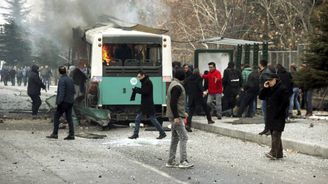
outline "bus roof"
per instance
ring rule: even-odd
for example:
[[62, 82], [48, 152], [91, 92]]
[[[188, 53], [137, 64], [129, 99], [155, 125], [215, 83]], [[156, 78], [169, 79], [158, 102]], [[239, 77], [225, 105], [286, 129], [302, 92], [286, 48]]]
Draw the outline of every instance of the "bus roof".
[[105, 37], [109, 37], [126, 36], [135, 37], [133, 36], [140, 37], [150, 37], [155, 38], [153, 37], [161, 38], [163, 35], [163, 33], [167, 32], [166, 30], [156, 29], [141, 25], [137, 25], [130, 27], [114, 27], [111, 25], [102, 26], [91, 29], [85, 31], [85, 37], [88, 42], [92, 44], [95, 39], [95, 37], [100, 37], [98, 36]]

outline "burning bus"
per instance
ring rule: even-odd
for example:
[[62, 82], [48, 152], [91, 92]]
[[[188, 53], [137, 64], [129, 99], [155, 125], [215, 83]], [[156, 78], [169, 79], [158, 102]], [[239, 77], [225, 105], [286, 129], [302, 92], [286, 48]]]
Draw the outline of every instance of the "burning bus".
[[164, 34], [164, 30], [155, 29], [140, 25], [127, 27], [123, 27], [108, 25], [103, 25], [90, 29], [82, 30], [81, 28], [73, 30], [74, 41], [73, 54], [73, 58], [76, 62], [80, 61], [84, 61], [87, 66], [90, 66], [90, 79], [86, 87], [87, 94], [85, 96], [86, 105], [90, 107], [105, 109], [109, 110], [111, 119], [119, 121], [130, 120], [134, 119], [140, 104], [140, 96], [137, 96], [135, 101], [130, 101], [133, 86], [140, 86], [140, 82], [136, 78], [137, 72], [141, 70], [149, 75], [153, 85], [154, 102], [157, 116], [162, 118], [166, 100], [166, 84], [171, 81], [172, 75], [171, 42], [170, 37]]

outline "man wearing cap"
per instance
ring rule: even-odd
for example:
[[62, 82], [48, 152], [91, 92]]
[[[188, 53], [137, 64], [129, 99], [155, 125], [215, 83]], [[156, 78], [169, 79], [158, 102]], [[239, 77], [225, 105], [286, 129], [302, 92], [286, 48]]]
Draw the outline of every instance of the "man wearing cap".
[[259, 98], [266, 101], [266, 111], [267, 109], [265, 120], [267, 124], [267, 127], [271, 134], [272, 143], [270, 152], [265, 154], [265, 156], [273, 160], [283, 158], [283, 151], [281, 137], [282, 132], [285, 126], [285, 120], [287, 112], [287, 109], [289, 105], [289, 98], [288, 94], [289, 94], [288, 90], [282, 85], [277, 74], [273, 73], [268, 73], [266, 76], [265, 81], [263, 85], [263, 88], [260, 92]]

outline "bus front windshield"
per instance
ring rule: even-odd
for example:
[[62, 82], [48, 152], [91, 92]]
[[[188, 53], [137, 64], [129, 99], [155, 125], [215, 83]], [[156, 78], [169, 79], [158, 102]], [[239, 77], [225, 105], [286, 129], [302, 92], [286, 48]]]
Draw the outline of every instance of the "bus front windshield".
[[108, 67], [115, 66], [121, 67], [145, 66], [161, 66], [162, 60], [161, 45], [157, 44], [108, 44], [104, 43], [102, 47], [102, 59], [103, 65]]

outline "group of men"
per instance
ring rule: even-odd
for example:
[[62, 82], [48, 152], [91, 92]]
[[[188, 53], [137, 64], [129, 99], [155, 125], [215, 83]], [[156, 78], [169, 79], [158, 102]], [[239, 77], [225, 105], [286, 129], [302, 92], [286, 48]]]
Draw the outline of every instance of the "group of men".
[[[220, 71], [216, 69], [216, 64], [213, 62], [208, 63], [209, 71], [201, 75], [198, 69], [194, 69], [192, 73], [184, 66], [185, 71], [181, 68], [176, 68], [173, 75], [174, 77], [167, 90], [167, 106], [166, 115], [169, 119], [171, 123], [171, 142], [168, 162], [167, 167], [189, 168], [194, 166], [187, 159], [187, 151], [186, 151], [188, 136], [186, 131], [191, 131], [192, 117], [195, 111], [197, 105], [201, 105], [205, 112], [209, 124], [215, 123], [212, 119], [213, 114], [220, 120], [224, 112], [222, 110], [222, 95], [226, 101], [226, 113], [234, 116], [233, 107], [239, 106], [236, 116], [241, 117], [247, 107], [246, 116], [251, 117], [254, 113], [257, 96], [262, 100], [262, 109], [264, 117], [265, 129], [260, 134], [270, 133], [272, 138], [272, 146], [271, 151], [265, 155], [272, 159], [278, 159], [283, 157], [281, 138], [281, 134], [284, 129], [286, 117], [288, 113], [290, 98], [293, 93], [293, 87], [290, 74], [280, 65], [274, 68], [267, 67], [267, 61], [261, 60], [259, 68], [250, 69], [246, 65], [241, 73], [235, 68], [234, 63], [230, 62], [222, 77]], [[74, 126], [72, 120], [72, 108], [74, 100], [75, 89], [73, 80], [67, 76], [66, 68], [62, 66], [58, 69], [61, 76], [58, 83], [56, 105], [57, 103], [57, 110], [54, 116], [54, 126], [52, 134], [46, 138], [58, 139], [58, 132], [59, 118], [65, 113], [69, 126], [69, 134], [64, 140], [74, 140]], [[162, 139], [167, 136], [162, 127], [156, 118], [153, 97], [153, 85], [147, 74], [142, 71], [138, 71], [137, 77], [141, 83], [141, 87], [133, 87], [131, 100], [134, 100], [136, 94], [141, 94], [141, 100], [140, 110], [136, 117], [133, 135], [128, 138], [133, 139], [137, 139], [139, 135], [140, 122], [143, 116], [147, 116], [160, 133], [158, 139]], [[34, 114], [40, 105], [40, 88], [46, 89], [39, 76], [37, 66], [33, 65], [31, 69], [31, 73], [29, 80], [28, 92], [33, 101]], [[180, 162], [176, 162], [176, 154], [178, 143], [180, 147]], [[240, 96], [239, 100], [235, 97]], [[30, 91], [38, 91], [33, 93]]]
[[3, 66], [0, 72], [1, 80], [2, 81], [6, 87], [8, 84], [8, 82], [11, 82], [12, 86], [15, 86], [17, 80], [17, 85], [20, 86], [21, 86], [23, 83], [25, 87], [27, 84], [29, 69], [30, 71], [29, 67], [24, 67], [18, 68], [15, 66], [5, 66], [7, 65]]

